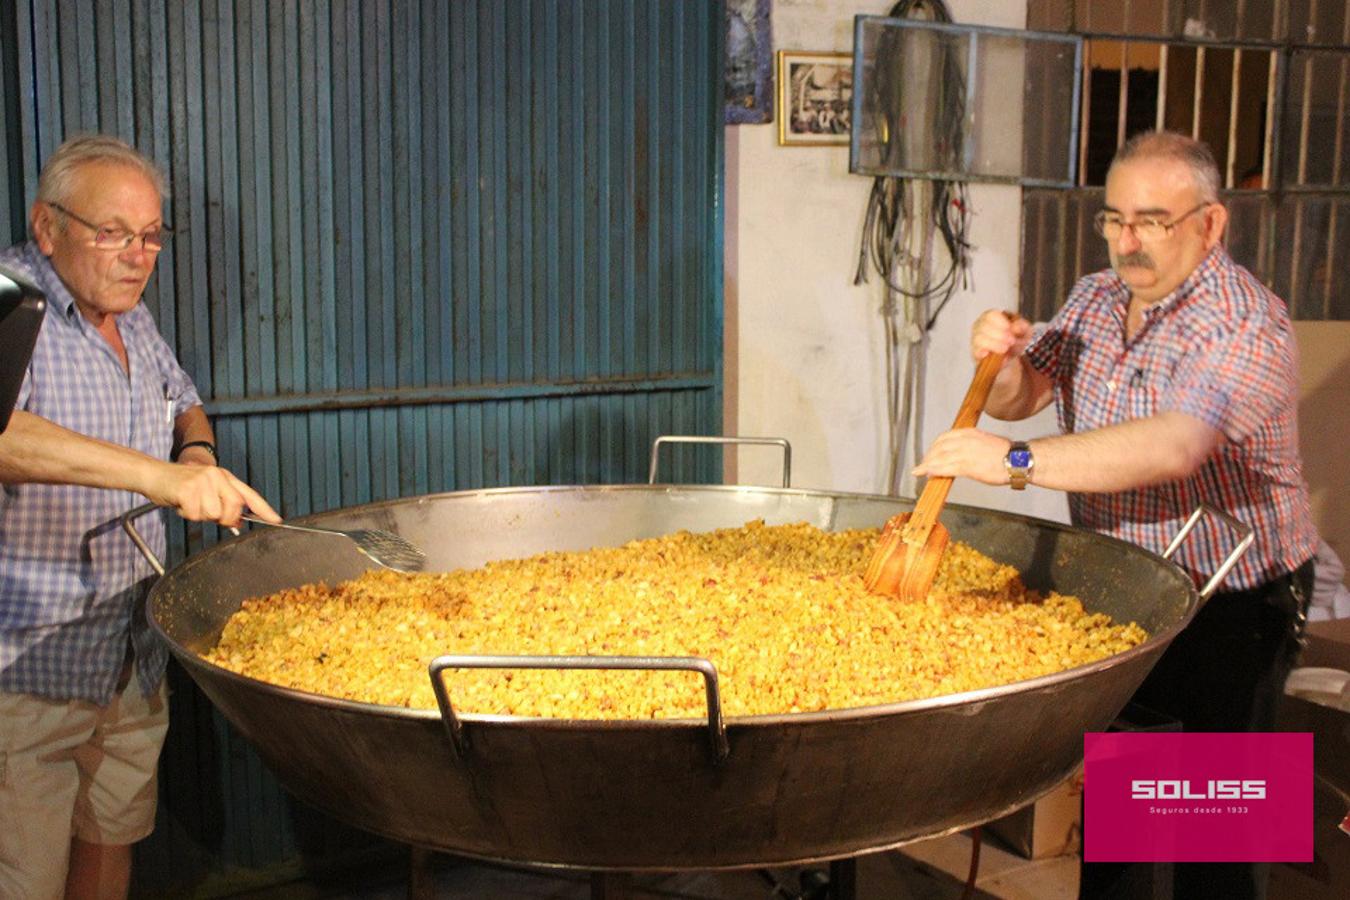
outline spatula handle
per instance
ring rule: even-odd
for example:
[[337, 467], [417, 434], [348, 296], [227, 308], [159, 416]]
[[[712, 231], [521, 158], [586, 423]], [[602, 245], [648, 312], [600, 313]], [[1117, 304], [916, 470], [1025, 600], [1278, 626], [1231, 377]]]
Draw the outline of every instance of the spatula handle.
[[248, 513], [240, 515], [242, 520], [266, 526], [311, 533], [328, 534], [342, 534], [342, 532], [329, 529], [293, 524], [285, 521], [271, 522]]
[[1005, 358], [1005, 353], [990, 353], [980, 360], [975, 374], [953, 424], [953, 428], [973, 427], [978, 421], [983, 411], [992, 388]]
[[[954, 421], [953, 428], [971, 428], [978, 422], [1006, 355], [991, 353], [980, 360], [974, 376]], [[912, 537], [920, 543], [925, 540], [945, 503], [954, 479], [948, 476], [930, 477], [916, 504], [913, 513], [906, 527], [907, 541]]]

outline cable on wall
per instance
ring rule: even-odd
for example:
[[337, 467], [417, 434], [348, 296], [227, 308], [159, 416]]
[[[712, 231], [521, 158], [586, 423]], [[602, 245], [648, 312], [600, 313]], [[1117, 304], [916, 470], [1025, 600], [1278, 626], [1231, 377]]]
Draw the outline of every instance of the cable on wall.
[[[969, 226], [971, 212], [965, 183], [953, 180], [876, 176], [869, 196], [854, 284], [867, 282], [869, 269], [881, 275], [887, 291], [882, 305], [887, 381], [888, 460], [885, 490], [893, 495], [916, 493], [905, 461], [910, 442], [917, 448], [921, 439], [927, 335], [957, 288], [969, 288]], [[937, 63], [915, 79], [896, 40], [877, 47], [876, 74], [870, 85], [883, 132], [879, 137], [888, 159], [904, 159], [906, 142], [928, 141], [937, 158], [954, 157], [962, 146], [962, 123], [965, 117], [964, 82], [954, 57], [938, 44]], [[949, 23], [953, 20], [943, 0], [900, 0], [889, 11], [888, 16]], [[927, 95], [922, 108], [935, 111], [928, 134], [914, 123], [899, 124], [900, 97], [916, 91]], [[948, 264], [942, 274], [934, 276], [934, 250], [940, 243]]]

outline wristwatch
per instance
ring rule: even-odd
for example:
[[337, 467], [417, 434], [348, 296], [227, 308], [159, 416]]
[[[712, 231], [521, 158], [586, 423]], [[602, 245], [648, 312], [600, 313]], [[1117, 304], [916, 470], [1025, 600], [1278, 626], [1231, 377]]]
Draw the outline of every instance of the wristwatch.
[[1009, 476], [1009, 484], [1013, 490], [1023, 490], [1030, 481], [1034, 467], [1034, 458], [1028, 443], [1019, 441], [1012, 443], [1005, 457], [1005, 467]]

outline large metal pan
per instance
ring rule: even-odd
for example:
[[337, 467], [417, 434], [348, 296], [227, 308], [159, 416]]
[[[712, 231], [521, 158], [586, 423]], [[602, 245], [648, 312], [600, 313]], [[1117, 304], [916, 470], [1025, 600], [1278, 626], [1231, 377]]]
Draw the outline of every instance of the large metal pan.
[[[455, 660], [439, 660], [445, 713], [366, 705], [279, 688], [225, 671], [201, 659], [243, 599], [314, 581], [349, 578], [364, 570], [365, 560], [342, 544], [270, 529], [225, 542], [180, 564], [157, 583], [149, 599], [151, 619], [187, 671], [295, 795], [354, 825], [408, 843], [490, 860], [626, 871], [729, 868], [800, 863], [851, 856], [969, 827], [1021, 806], [1065, 778], [1081, 760], [1083, 732], [1107, 727], [1201, 600], [1189, 577], [1165, 558], [1097, 534], [1014, 515], [949, 505], [941, 518], [954, 537], [1022, 570], [1028, 586], [1076, 594], [1091, 609], [1138, 622], [1154, 636], [1139, 647], [1089, 666], [992, 689], [876, 707], [722, 720], [710, 679], [708, 720], [599, 722], [453, 714]], [[878, 526], [910, 504], [888, 497], [787, 489], [639, 486], [498, 489], [426, 496], [335, 511], [302, 520], [330, 527], [391, 529], [428, 551], [428, 570], [443, 570], [551, 550], [582, 549], [668, 533], [736, 526], [759, 517], [771, 524], [806, 521], [826, 529]]]

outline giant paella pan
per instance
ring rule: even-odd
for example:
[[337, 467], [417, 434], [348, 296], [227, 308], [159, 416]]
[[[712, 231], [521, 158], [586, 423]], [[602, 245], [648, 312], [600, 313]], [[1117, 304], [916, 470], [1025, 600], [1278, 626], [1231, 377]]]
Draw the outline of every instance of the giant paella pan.
[[[707, 716], [694, 720], [592, 721], [456, 713], [453, 670], [463, 666], [585, 666], [588, 658], [437, 658], [430, 667], [440, 711], [371, 705], [305, 693], [237, 675], [202, 659], [244, 599], [316, 582], [355, 578], [369, 563], [343, 544], [278, 530], [256, 531], [201, 552], [162, 576], [148, 599], [151, 620], [190, 675], [296, 796], [351, 824], [410, 844], [487, 860], [624, 871], [730, 868], [792, 864], [847, 857], [969, 827], [1022, 806], [1066, 777], [1082, 759], [1082, 734], [1107, 727], [1202, 600], [1190, 577], [1165, 558], [1103, 535], [1016, 515], [951, 505], [941, 517], [953, 537], [1021, 571], [1028, 588], [1077, 595], [1088, 610], [1139, 623], [1151, 636], [1144, 644], [1093, 664], [994, 688], [881, 706], [778, 715], [723, 717], [712, 664], [662, 658], [634, 658], [635, 668], [695, 668], [705, 675]], [[674, 532], [805, 521], [826, 530], [877, 527], [912, 504], [889, 497], [792, 488], [643, 485], [514, 488], [444, 493], [337, 510], [300, 520], [311, 525], [391, 530], [427, 550], [429, 570], [448, 570], [554, 550], [581, 550]], [[1171, 549], [1204, 513], [1198, 509]]]

